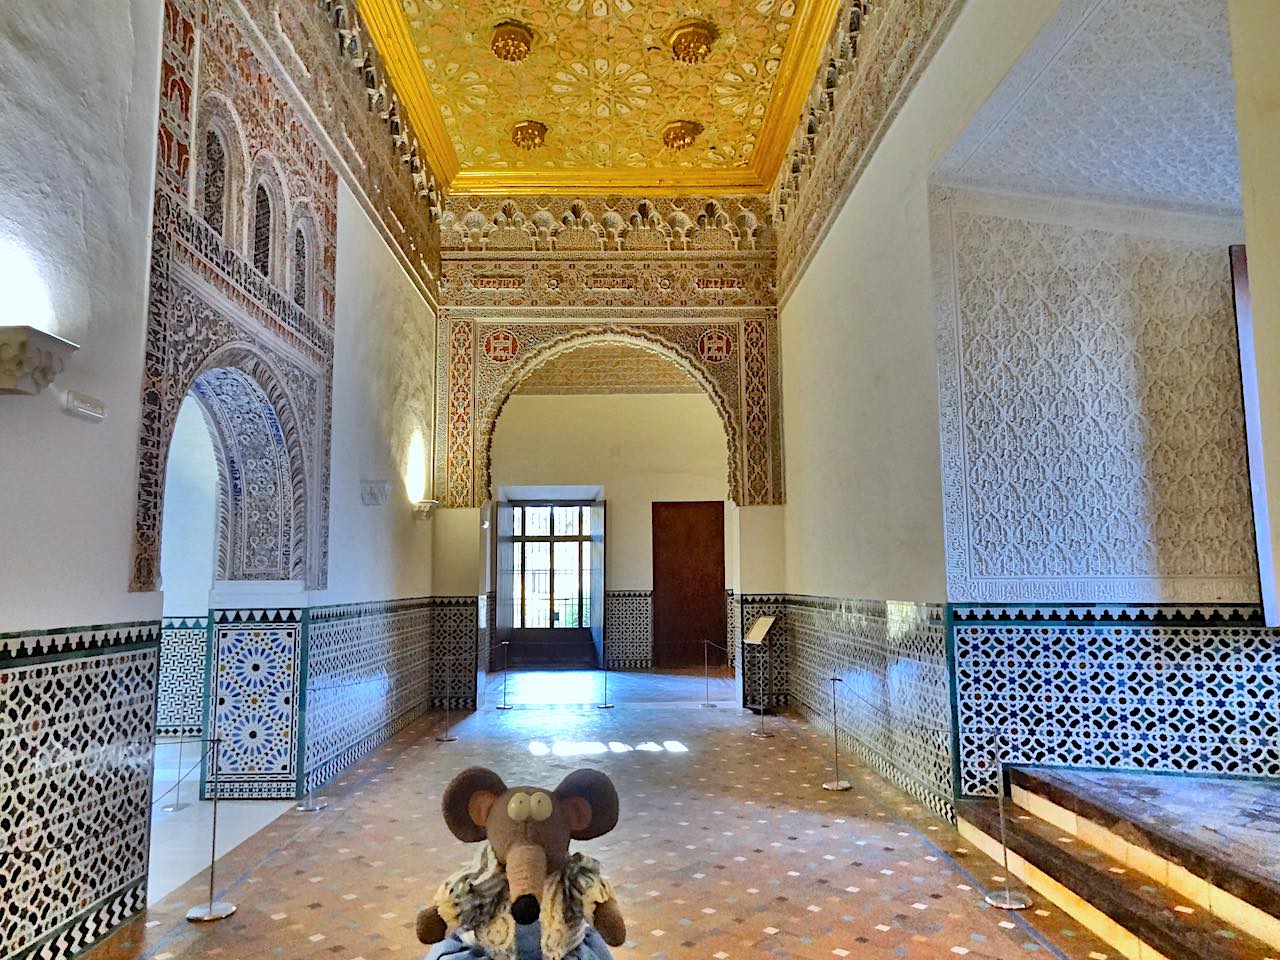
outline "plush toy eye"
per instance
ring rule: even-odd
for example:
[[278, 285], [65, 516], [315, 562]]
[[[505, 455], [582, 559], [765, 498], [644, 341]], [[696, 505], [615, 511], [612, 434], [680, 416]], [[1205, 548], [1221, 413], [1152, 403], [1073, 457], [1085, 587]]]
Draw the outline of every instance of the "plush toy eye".
[[552, 813], [552, 800], [547, 794], [539, 792], [531, 796], [529, 805], [530, 809], [530, 814], [535, 821], [544, 821], [550, 817]]
[[530, 796], [522, 792], [517, 792], [511, 796], [508, 805], [508, 814], [511, 820], [515, 822], [522, 822], [528, 819], [530, 815]]

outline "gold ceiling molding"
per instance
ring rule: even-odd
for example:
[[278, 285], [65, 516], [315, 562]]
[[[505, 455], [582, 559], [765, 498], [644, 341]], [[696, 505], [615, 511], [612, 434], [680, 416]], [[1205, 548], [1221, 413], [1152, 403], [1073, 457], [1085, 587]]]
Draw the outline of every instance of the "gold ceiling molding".
[[[645, 6], [620, 0], [585, 5], [578, 0], [474, 0], [438, 9], [422, 0], [357, 0], [357, 5], [432, 166], [452, 192], [492, 196], [568, 193], [584, 196], [655, 192], [676, 196], [700, 194], [767, 194], [773, 186], [842, 0], [771, 0], [701, 11], [674, 0], [653, 0]], [[693, 64], [677, 61], [670, 48], [671, 31], [695, 15], [710, 22], [718, 33], [705, 61]], [[530, 154], [512, 145], [508, 117], [495, 115], [517, 102], [523, 115], [559, 130], [555, 146]], [[494, 26], [514, 19], [534, 30], [529, 58], [513, 64], [502, 61], [489, 48]], [[668, 121], [688, 118], [705, 124], [696, 148], [676, 152], [663, 144], [661, 133]], [[636, 50], [600, 50], [571, 61], [569, 53], [607, 35], [600, 23], [636, 40]], [[673, 110], [668, 92], [698, 88], [699, 116]], [[565, 130], [572, 110], [594, 108]], [[705, 71], [683, 85], [675, 71]], [[577, 100], [554, 87], [583, 87]], [[426, 60], [447, 82], [429, 80]], [[665, 17], [670, 29], [647, 30]], [[538, 91], [529, 95], [531, 77], [537, 77]]]

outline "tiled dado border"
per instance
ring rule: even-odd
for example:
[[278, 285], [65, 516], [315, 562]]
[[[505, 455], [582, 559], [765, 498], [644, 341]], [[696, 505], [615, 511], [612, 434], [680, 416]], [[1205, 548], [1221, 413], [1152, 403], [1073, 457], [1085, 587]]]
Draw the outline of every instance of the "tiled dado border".
[[789, 702], [816, 727], [829, 734], [833, 726], [832, 677], [841, 678], [834, 694], [841, 745], [940, 816], [954, 821], [953, 734], [946, 615], [943, 605], [910, 602], [790, 596], [785, 600]]
[[433, 602], [429, 597], [401, 600], [311, 608], [308, 612], [303, 725], [304, 737], [303, 790], [314, 789], [339, 774], [427, 711]]
[[631, 591], [605, 591], [605, 650], [608, 668], [615, 671], [648, 670], [652, 668], [653, 649], [652, 592], [645, 590]]
[[21, 836], [11, 831], [0, 834], [0, 887], [7, 908], [0, 915], [0, 957], [62, 959], [79, 953], [145, 906], [156, 682], [158, 672], [160, 623], [149, 621], [0, 634], [0, 703], [28, 719], [19, 727], [6, 728], [1, 751], [14, 765], [0, 780], [0, 820], [25, 825]]
[[332, 778], [428, 709], [474, 710], [477, 696], [479, 597], [420, 598], [311, 608], [213, 610], [204, 676], [204, 725], [221, 737], [216, 778], [208, 761], [203, 772], [205, 794], [229, 798], [294, 798]]
[[997, 782], [993, 744], [1001, 743], [1004, 762], [1069, 767], [1125, 769], [1223, 775], [1280, 776], [1280, 631], [1266, 628], [1256, 607], [1231, 605], [953, 605], [949, 610], [953, 643], [959, 794], [967, 796], [994, 795]]
[[209, 620], [206, 612], [196, 616], [164, 618], [161, 622], [160, 661], [158, 682], [157, 733], [162, 736], [199, 737], [204, 733], [202, 711], [204, 676], [206, 664]]

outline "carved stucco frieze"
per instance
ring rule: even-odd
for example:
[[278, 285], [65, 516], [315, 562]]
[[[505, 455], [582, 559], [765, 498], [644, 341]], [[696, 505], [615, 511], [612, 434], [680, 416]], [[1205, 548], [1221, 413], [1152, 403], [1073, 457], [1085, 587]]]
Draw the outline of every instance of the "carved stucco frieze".
[[965, 0], [844, 0], [827, 44], [810, 94], [771, 194], [773, 218], [778, 234], [778, 288], [786, 293], [853, 188], [882, 137], [922, 73]]

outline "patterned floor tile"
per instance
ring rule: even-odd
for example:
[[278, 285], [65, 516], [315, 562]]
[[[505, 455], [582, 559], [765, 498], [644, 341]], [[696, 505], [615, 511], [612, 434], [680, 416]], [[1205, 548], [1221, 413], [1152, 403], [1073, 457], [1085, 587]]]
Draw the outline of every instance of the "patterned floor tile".
[[777, 736], [764, 742], [747, 736], [757, 721], [736, 709], [701, 710], [692, 696], [685, 702], [620, 703], [612, 712], [572, 705], [474, 713], [456, 724], [457, 743], [439, 744], [434, 739], [439, 716], [414, 724], [370, 754], [325, 791], [330, 805], [320, 814], [287, 813], [219, 861], [217, 894], [240, 905], [234, 918], [207, 926], [188, 925], [182, 915], [207, 892], [208, 874], [193, 879], [87, 955], [88, 960], [285, 957], [294, 960], [422, 956], [413, 934], [414, 916], [439, 880], [470, 854], [447, 833], [439, 813], [440, 791], [456, 771], [475, 762], [493, 767], [509, 781], [553, 785], [577, 766], [596, 766], [613, 776], [623, 799], [622, 820], [615, 832], [583, 846], [601, 859], [624, 908], [631, 936], [616, 956], [660, 960], [671, 958], [822, 960], [833, 958], [1048, 958], [1086, 960], [1117, 956], [1054, 909], [1038, 903], [1039, 915], [1008, 916], [984, 906], [980, 890], [996, 872], [991, 862], [966, 852], [954, 829], [865, 767], [852, 769], [850, 793], [826, 794], [828, 744], [803, 721], [786, 717], [769, 720]]

